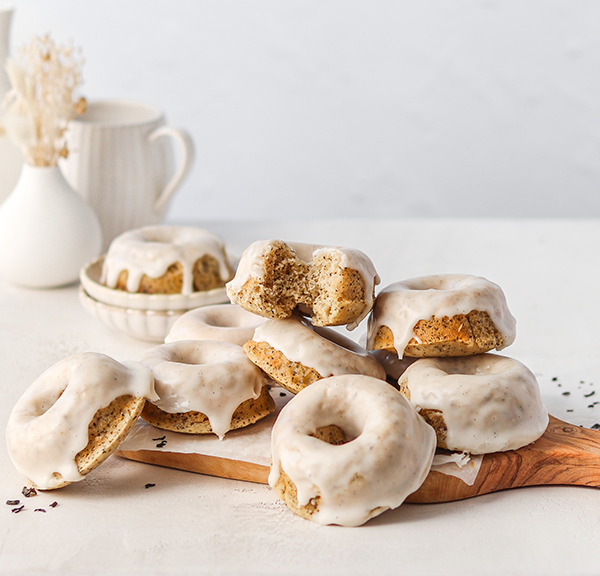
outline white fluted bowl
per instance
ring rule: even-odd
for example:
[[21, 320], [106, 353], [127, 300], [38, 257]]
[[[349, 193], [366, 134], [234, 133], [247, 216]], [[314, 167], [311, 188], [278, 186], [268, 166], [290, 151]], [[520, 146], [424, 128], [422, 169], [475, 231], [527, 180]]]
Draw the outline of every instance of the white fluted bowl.
[[97, 300], [90, 296], [81, 285], [79, 289], [79, 298], [86, 311], [109, 327], [124, 333], [136, 339], [154, 342], [163, 342], [176, 320], [184, 314], [187, 310], [140, 310], [132, 308], [113, 306]]

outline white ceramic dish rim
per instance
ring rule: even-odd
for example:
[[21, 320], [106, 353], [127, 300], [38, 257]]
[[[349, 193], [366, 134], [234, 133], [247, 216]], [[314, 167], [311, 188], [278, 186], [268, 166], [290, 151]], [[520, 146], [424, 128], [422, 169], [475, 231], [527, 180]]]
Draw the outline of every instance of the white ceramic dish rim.
[[155, 342], [163, 342], [175, 321], [185, 313], [185, 311], [160, 311], [123, 308], [106, 304], [95, 299], [86, 292], [81, 285], [79, 291], [80, 300], [86, 311], [109, 327], [137, 339]]
[[80, 282], [88, 296], [101, 303], [121, 308], [148, 311], [184, 311], [207, 305], [229, 303], [225, 287], [202, 292], [195, 292], [189, 295], [177, 294], [143, 294], [131, 293], [110, 288], [100, 283], [100, 275], [105, 254], [84, 265], [80, 271]]

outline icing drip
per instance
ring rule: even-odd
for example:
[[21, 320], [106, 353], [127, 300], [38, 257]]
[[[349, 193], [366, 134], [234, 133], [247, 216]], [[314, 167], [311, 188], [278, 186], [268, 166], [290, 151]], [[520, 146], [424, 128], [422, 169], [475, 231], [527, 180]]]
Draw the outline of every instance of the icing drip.
[[410, 402], [418, 409], [431, 409], [441, 411], [447, 428], [446, 443], [449, 449], [479, 454], [517, 449], [534, 441], [542, 435], [548, 424], [548, 414], [542, 402], [538, 383], [532, 372], [517, 360], [493, 354], [482, 354], [476, 356], [457, 358], [434, 358], [418, 360], [407, 369], [399, 381], [410, 389]]
[[465, 275], [434, 275], [407, 280], [389, 285], [379, 293], [372, 313], [369, 319], [367, 348], [372, 349], [376, 334], [381, 326], [388, 326], [394, 335], [394, 346], [401, 358], [409, 341], [415, 336], [413, 330], [419, 320], [425, 319], [449, 317], [474, 311], [487, 312], [503, 339], [502, 349], [513, 343], [516, 335], [516, 322], [509, 310], [504, 294], [499, 286], [481, 277]]
[[176, 413], [197, 411], [207, 416], [214, 432], [221, 439], [229, 429], [233, 413], [242, 402], [259, 396], [266, 379], [262, 371], [248, 359], [240, 346], [228, 342], [208, 341], [191, 341], [187, 340], [161, 345], [151, 349], [139, 360], [152, 370], [159, 399], [153, 403], [165, 412]]
[[314, 369], [323, 377], [345, 374], [363, 374], [385, 380], [385, 370], [367, 351], [350, 339], [329, 328], [313, 327], [308, 320], [293, 317], [286, 319], [273, 319], [266, 322], [257, 328], [252, 339], [257, 342], [266, 342], [272, 347], [281, 352], [292, 362], [297, 362]]
[[[357, 526], [387, 509], [397, 508], [407, 496], [419, 488], [429, 471], [435, 451], [435, 432], [417, 414], [404, 397], [387, 383], [367, 376], [345, 375], [317, 381], [297, 394], [281, 411], [272, 432], [272, 466], [268, 483], [274, 487], [282, 469], [296, 486], [298, 502], [301, 506], [318, 497], [318, 508], [311, 518], [317, 523]], [[342, 445], [332, 445], [313, 437], [317, 429], [332, 424], [340, 426], [350, 441]]]
[[213, 340], [230, 342], [241, 346], [252, 339], [255, 329], [266, 321], [266, 319], [251, 313], [236, 305], [228, 304], [201, 307], [185, 313], [176, 321], [165, 339], [166, 343], [182, 340]]
[[158, 225], [140, 228], [126, 232], [113, 240], [104, 261], [101, 278], [101, 282], [111, 288], [115, 288], [120, 273], [124, 270], [128, 270], [127, 291], [136, 292], [144, 275], [154, 279], [164, 275], [173, 263], [180, 262], [183, 267], [183, 279], [182, 294], [190, 295], [193, 291], [193, 268], [196, 261], [206, 255], [212, 256], [219, 264], [221, 279], [226, 280], [231, 276], [226, 262], [223, 244], [218, 237], [207, 231], [191, 227], [163, 226]]
[[154, 382], [150, 371], [138, 362], [120, 363], [105, 355], [93, 353], [83, 353], [64, 359], [47, 370], [33, 382], [16, 404], [10, 416], [6, 433], [7, 445], [10, 456], [17, 469], [42, 489], [51, 489], [62, 482], [52, 474], [59, 473], [65, 481], [72, 482], [82, 479], [75, 462], [75, 456], [88, 445], [88, 426], [99, 409], [107, 406], [118, 397], [125, 395], [155, 399]]

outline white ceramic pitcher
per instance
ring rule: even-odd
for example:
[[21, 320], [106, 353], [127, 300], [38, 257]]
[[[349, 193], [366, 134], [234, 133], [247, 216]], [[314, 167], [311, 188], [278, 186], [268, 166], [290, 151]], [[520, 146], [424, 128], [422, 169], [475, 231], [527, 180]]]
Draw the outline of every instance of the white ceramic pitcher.
[[24, 159], [22, 153], [16, 144], [11, 141], [5, 133], [2, 125], [4, 119], [5, 111], [2, 107], [2, 103], [6, 94], [11, 87], [9, 79], [4, 67], [9, 54], [9, 48], [10, 26], [14, 8], [0, 5], [0, 203], [2, 203], [13, 189], [18, 181]]
[[[93, 207], [101, 222], [105, 249], [113, 238], [126, 230], [160, 222], [163, 218], [170, 200], [190, 169], [193, 161], [193, 147], [191, 138], [186, 131], [166, 126], [164, 116], [153, 106], [137, 102], [114, 100], [90, 101], [86, 113], [70, 122], [67, 134], [68, 158], [61, 162], [61, 168], [67, 180]], [[176, 171], [173, 167], [173, 152], [171, 138], [181, 147], [181, 164]]]

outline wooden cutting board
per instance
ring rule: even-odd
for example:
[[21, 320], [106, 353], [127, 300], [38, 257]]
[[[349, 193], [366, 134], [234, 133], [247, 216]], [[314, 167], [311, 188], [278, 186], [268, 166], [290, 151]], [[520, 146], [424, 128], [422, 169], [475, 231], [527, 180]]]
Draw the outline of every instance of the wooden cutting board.
[[[471, 486], [453, 476], [431, 471], [421, 488], [409, 497], [406, 501], [417, 503], [438, 503], [459, 500], [502, 490], [526, 486], [569, 485], [600, 487], [600, 431], [585, 429], [572, 425], [550, 416], [549, 426], [543, 436], [535, 443], [513, 451], [485, 455], [475, 481]], [[193, 472], [260, 483], [267, 483], [269, 468], [263, 465], [199, 454], [189, 454], [148, 450], [120, 451], [119, 455], [132, 460]]]

